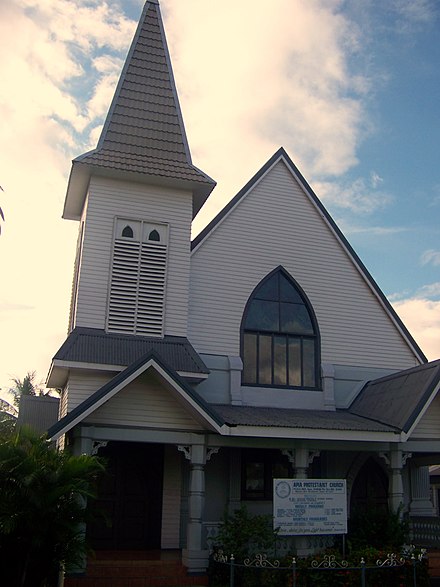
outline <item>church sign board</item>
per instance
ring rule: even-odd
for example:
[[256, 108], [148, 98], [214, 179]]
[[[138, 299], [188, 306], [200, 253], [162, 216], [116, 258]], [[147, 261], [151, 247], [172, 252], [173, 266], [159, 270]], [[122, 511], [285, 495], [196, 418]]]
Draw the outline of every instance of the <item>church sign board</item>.
[[345, 479], [274, 479], [274, 493], [273, 497], [274, 515], [274, 528], [279, 528], [279, 535], [312, 535], [347, 534], [347, 504], [346, 483]]

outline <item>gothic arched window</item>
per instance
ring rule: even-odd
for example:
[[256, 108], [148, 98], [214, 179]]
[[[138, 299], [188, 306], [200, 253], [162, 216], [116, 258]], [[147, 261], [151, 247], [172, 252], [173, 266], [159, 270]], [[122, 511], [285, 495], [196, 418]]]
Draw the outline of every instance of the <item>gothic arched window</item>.
[[160, 237], [159, 232], [155, 229], [149, 233], [149, 235], [148, 240], [152, 241], [156, 241], [158, 242], [160, 241]]
[[133, 238], [134, 235], [133, 230], [129, 225], [126, 225], [122, 231], [122, 237], [131, 238]]
[[279, 387], [308, 388], [315, 389], [319, 387], [319, 357], [320, 343], [318, 325], [312, 308], [305, 294], [296, 282], [283, 268], [279, 267], [262, 280], [253, 292], [248, 301], [244, 312], [241, 328], [242, 335], [241, 346], [241, 354], [243, 362], [243, 384]]

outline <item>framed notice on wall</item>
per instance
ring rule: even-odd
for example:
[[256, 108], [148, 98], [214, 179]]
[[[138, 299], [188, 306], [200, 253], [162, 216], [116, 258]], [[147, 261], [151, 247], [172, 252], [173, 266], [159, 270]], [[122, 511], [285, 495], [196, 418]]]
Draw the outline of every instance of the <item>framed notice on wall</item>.
[[274, 528], [278, 528], [280, 535], [310, 535], [347, 534], [347, 504], [346, 481], [339, 479], [274, 479], [273, 491], [273, 500], [274, 512], [273, 516]]

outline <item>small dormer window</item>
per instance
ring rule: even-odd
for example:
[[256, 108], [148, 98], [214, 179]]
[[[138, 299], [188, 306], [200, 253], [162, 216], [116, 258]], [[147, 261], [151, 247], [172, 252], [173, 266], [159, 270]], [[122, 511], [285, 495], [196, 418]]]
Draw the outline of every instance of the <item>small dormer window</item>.
[[133, 230], [128, 224], [123, 230], [122, 233], [122, 237], [129, 238], [133, 238], [134, 235]]
[[153, 241], [160, 242], [160, 236], [159, 232], [155, 229], [149, 233], [148, 239], [149, 241]]

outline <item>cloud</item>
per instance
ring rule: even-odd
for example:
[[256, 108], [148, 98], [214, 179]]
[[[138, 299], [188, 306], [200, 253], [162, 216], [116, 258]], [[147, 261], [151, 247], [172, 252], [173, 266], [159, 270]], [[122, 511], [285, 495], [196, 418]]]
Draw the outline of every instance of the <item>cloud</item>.
[[[234, 5], [233, 14], [220, 3], [208, 3], [203, 0], [188, 0], [184, 2], [161, 1], [178, 89], [187, 126], [191, 128], [190, 140], [193, 156], [198, 165], [212, 176], [223, 180], [216, 190], [233, 196], [256, 170], [255, 161], [265, 162], [279, 146], [284, 146], [307, 176], [327, 175], [336, 176], [345, 172], [357, 163], [357, 149], [364, 136], [370, 131], [365, 103], [372, 84], [362, 70], [352, 70], [352, 56], [362, 49], [362, 31], [340, 11], [343, 4], [339, 1], [278, 0], [277, 9], [257, 9], [253, 0], [242, 0]], [[240, 159], [240, 167], [224, 163], [225, 144], [231, 161]], [[195, 13], [203, 25], [194, 28]], [[243, 149], [243, 145], [252, 145], [252, 149]], [[174, 19], [166, 20], [171, 13]]]
[[414, 26], [420, 24], [424, 25], [432, 21], [436, 12], [436, 7], [432, 0], [393, 0], [391, 7], [399, 18], [400, 30], [403, 32], [411, 30], [411, 26]]
[[0, 313], [4, 312], [8, 312], [25, 311], [32, 310], [35, 308], [34, 307], [30, 305], [20, 304], [14, 302], [4, 301], [0, 301]]
[[414, 294], [410, 295], [406, 292], [396, 293], [388, 297], [393, 306], [430, 361], [440, 358], [440, 282], [433, 282], [435, 283], [427, 284], [417, 290]]
[[314, 186], [319, 196], [324, 202], [328, 202], [340, 208], [346, 209], [358, 214], [370, 214], [389, 205], [393, 199], [391, 195], [386, 192], [375, 189], [375, 184], [380, 183], [375, 177], [370, 180], [370, 186], [364, 178], [358, 178], [350, 183], [334, 182], [314, 182]]
[[435, 266], [440, 266], [440, 251], [432, 250], [434, 249], [430, 249], [425, 251], [424, 251], [421, 256], [421, 264], [424, 265], [431, 264]]
[[440, 358], [440, 301], [434, 301], [422, 298], [408, 298], [410, 299], [392, 302], [393, 306], [415, 339], [419, 344], [429, 360], [434, 360]]
[[0, 245], [2, 334], [9, 344], [3, 345], [0, 372], [0, 388], [5, 385], [10, 373], [20, 375], [35, 368], [42, 377], [47, 372], [51, 357], [65, 336], [70, 294], [77, 225], [61, 220], [62, 205], [72, 156], [80, 154], [84, 146], [89, 144], [89, 131], [95, 139], [110, 101], [119, 68], [136, 23], [127, 18], [118, 6], [101, 0], [74, 1], [66, 0], [3, 0], [0, 4], [0, 68], [2, 82], [0, 86], [0, 154], [1, 206], [5, 213]]
[[408, 227], [394, 226], [362, 226], [350, 224], [343, 220], [336, 222], [341, 229], [344, 234], [366, 234], [380, 236], [384, 236], [398, 234], [409, 231]]

